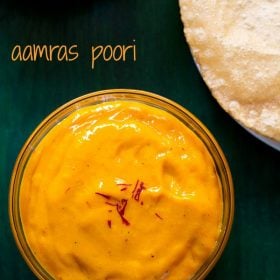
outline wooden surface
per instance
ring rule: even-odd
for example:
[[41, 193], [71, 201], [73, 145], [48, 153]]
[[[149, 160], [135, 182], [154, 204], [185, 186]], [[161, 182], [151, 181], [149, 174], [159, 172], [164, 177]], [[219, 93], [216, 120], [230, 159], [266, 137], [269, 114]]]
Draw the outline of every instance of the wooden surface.
[[[280, 153], [267, 146], [249, 134], [221, 109], [203, 82], [194, 64], [184, 37], [177, 1], [163, 0], [142, 1], [138, 0], [106, 0], [78, 1], [73, 5], [65, 1], [43, 1], [43, 8], [25, 0], [19, 1], [11, 0], [0, 3], [0, 166], [0, 279], [35, 279], [16, 248], [10, 228], [8, 214], [8, 194], [10, 175], [19, 150], [33, 129], [53, 110], [67, 101], [89, 92], [112, 88], [131, 88], [151, 91], [169, 98], [181, 104], [194, 114], [208, 127], [222, 147], [230, 165], [235, 185], [236, 207], [234, 224], [228, 245], [222, 257], [207, 279], [242, 279], [279, 279], [280, 271], [280, 238]], [[13, 61], [11, 55], [16, 44], [24, 47], [31, 44], [40, 45], [77, 46], [79, 57], [73, 61], [60, 61], [54, 58], [52, 62], [42, 58], [35, 61]], [[133, 60], [131, 53], [127, 52], [126, 61], [105, 61], [101, 56], [96, 62], [93, 70], [91, 48], [98, 46], [135, 45], [137, 57]]]

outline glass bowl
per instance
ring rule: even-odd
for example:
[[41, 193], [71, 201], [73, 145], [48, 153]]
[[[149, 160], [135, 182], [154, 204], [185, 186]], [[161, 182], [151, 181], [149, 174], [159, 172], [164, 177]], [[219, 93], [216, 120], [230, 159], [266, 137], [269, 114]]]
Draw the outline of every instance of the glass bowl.
[[234, 196], [233, 185], [230, 170], [224, 155], [221, 149], [214, 138], [204, 125], [199, 120], [183, 107], [168, 99], [153, 93], [138, 90], [122, 89], [111, 89], [92, 93], [82, 96], [71, 101], [62, 106], [49, 115], [34, 131], [30, 136], [19, 153], [13, 171], [10, 184], [9, 203], [9, 212], [11, 228], [17, 245], [19, 250], [27, 264], [36, 276], [40, 279], [54, 279], [40, 264], [32, 252], [25, 237], [23, 226], [21, 220], [21, 215], [19, 201], [20, 196], [21, 184], [26, 165], [32, 153], [47, 133], [61, 121], [79, 108], [114, 100], [124, 100], [135, 101], [155, 107], [168, 112], [177, 118], [186, 126], [195, 133], [205, 146], [212, 157], [220, 183], [223, 203], [222, 224], [220, 234], [215, 248], [211, 255], [203, 265], [199, 269], [192, 278], [192, 280], [204, 279], [217, 262], [223, 251], [228, 240], [233, 220], [234, 212]]

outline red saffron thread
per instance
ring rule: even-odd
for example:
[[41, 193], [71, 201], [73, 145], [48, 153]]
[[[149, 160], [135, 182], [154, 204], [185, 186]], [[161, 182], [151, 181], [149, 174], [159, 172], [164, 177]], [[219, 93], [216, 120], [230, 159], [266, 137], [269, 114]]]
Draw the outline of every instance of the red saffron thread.
[[128, 226], [129, 224], [130, 226], [130, 224], [126, 218], [124, 217], [125, 211], [127, 204], [127, 199], [122, 199], [121, 201], [117, 202], [116, 209], [117, 207], [117, 212], [118, 212], [121, 218], [123, 223]]
[[108, 227], [111, 228], [112, 223], [111, 220], [107, 220]]
[[97, 192], [94, 193], [98, 195], [99, 195], [107, 199], [111, 199], [111, 196]]
[[127, 204], [127, 199], [121, 199], [120, 201], [118, 200], [113, 200], [113, 202], [111, 202], [112, 200], [111, 196], [96, 192], [96, 194], [101, 196], [105, 198], [110, 201], [106, 201], [105, 204], [116, 207], [116, 209], [121, 218], [121, 219], [123, 223], [124, 224], [128, 226], [130, 224], [126, 218], [124, 217], [125, 211]]
[[139, 201], [140, 197], [141, 194], [144, 189], [145, 189], [144, 182], [137, 180], [136, 185], [135, 183], [135, 187], [132, 193], [132, 198], [136, 200], [137, 201]]
[[154, 214], [160, 219], [163, 220], [163, 218], [157, 213]]
[[[127, 204], [128, 200], [127, 199], [115, 200], [117, 199], [112, 199], [111, 196], [99, 192], [95, 192], [95, 194], [96, 194], [103, 197], [109, 201], [104, 202], [106, 203], [105, 204], [116, 207], [117, 212], [120, 216], [123, 223], [124, 224], [128, 226], [130, 224], [126, 218], [124, 217]], [[141, 193], [145, 189], [144, 182], [137, 180], [134, 188], [132, 192], [132, 196], [131, 197], [135, 200], [139, 202]], [[119, 191], [123, 191], [127, 190], [127, 187], [132, 185], [133, 184], [121, 183], [117, 183], [118, 186], [122, 186], [121, 190]], [[107, 220], [107, 225], [108, 223], [109, 228], [111, 228], [111, 220]], [[155, 214], [159, 219], [163, 219], [162, 218], [159, 214], [155, 213]], [[143, 205], [143, 201], [140, 201], [141, 205]], [[109, 209], [110, 213], [112, 210], [110, 211]]]

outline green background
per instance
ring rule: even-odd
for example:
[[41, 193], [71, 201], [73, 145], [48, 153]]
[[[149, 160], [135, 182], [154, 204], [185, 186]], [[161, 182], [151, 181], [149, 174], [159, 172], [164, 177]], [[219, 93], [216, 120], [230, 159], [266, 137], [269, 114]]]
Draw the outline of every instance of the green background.
[[[0, 4], [0, 163], [1, 170], [0, 179], [0, 279], [35, 279], [18, 252], [10, 229], [8, 215], [8, 191], [11, 172], [19, 150], [33, 129], [53, 110], [67, 101], [86, 93], [102, 89], [119, 88], [131, 88], [152, 91], [174, 100], [190, 110], [209, 128], [220, 144], [227, 158], [232, 171], [235, 186], [236, 206], [234, 223], [229, 242], [220, 260], [207, 279], [279, 279], [280, 271], [280, 244], [279, 240], [280, 232], [280, 153], [251, 136], [221, 109], [205, 85], [194, 64], [184, 37], [177, 1], [165, 0], [115, 0], [77, 1], [73, 4], [59, 0], [55, 1], [19, 1], [11, 0]], [[48, 62], [42, 59], [35, 62], [14, 62], [10, 59], [12, 48], [18, 44], [23, 46], [29, 44], [49, 44], [78, 45], [79, 59], [72, 62]], [[91, 70], [91, 45], [134, 45], [134, 39], [137, 50], [137, 62], [129, 59], [125, 62], [105, 62], [100, 59], [96, 62], [95, 70]]]

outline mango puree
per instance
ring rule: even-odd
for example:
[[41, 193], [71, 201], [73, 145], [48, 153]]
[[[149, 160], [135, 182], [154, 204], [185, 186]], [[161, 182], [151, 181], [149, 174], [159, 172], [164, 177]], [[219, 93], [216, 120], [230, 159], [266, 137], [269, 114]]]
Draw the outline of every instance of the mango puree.
[[150, 280], [158, 279], [181, 280], [190, 279], [193, 275], [206, 260], [214, 249], [221, 229], [222, 211], [222, 200], [219, 181], [212, 158], [199, 138], [188, 128], [172, 115], [159, 109], [133, 101], [112, 101], [82, 108], [69, 115], [52, 129], [38, 145], [29, 160], [22, 181], [20, 196], [20, 207], [22, 222], [27, 241], [35, 257], [54, 279], [133, 280]]

